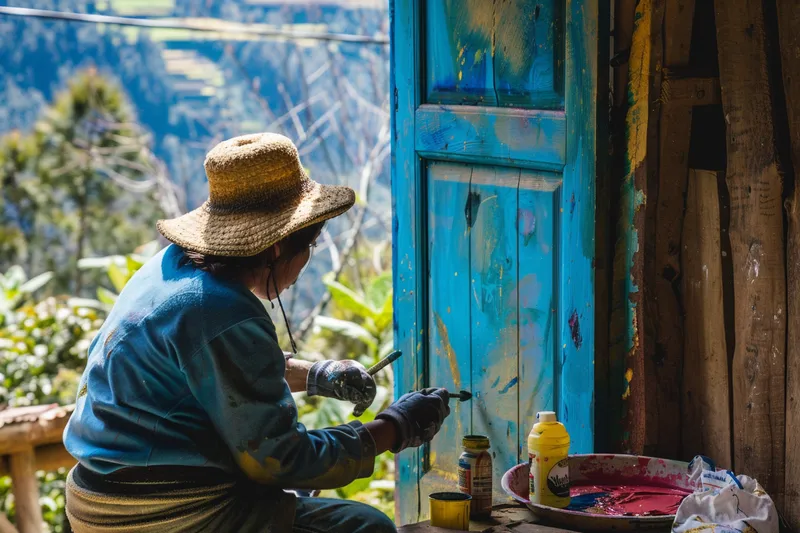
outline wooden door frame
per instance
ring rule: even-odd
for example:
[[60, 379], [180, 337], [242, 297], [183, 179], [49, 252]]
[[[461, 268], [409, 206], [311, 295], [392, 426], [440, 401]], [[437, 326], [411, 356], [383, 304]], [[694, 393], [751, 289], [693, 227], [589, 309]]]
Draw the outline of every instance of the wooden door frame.
[[[563, 401], [557, 408], [561, 419], [567, 419], [572, 426], [573, 453], [586, 453], [594, 450], [595, 360], [595, 190], [598, 171], [604, 169], [608, 93], [607, 70], [609, 3], [603, 0], [565, 0], [565, 108], [568, 121], [560, 209], [563, 220], [560, 236], [560, 283], [555, 290], [559, 296], [558, 342], [562, 373], [556, 385]], [[390, 0], [392, 139], [393, 276], [394, 290], [394, 343], [405, 354], [394, 366], [396, 396], [426, 386], [426, 367], [428, 298], [427, 291], [427, 220], [424, 175], [415, 142], [417, 113], [423, 94], [421, 17], [424, 0]], [[402, 486], [419, 485], [425, 455], [421, 449], [411, 449], [397, 455], [396, 481]], [[414, 521], [424, 506], [418, 491], [396, 495], [397, 517], [402, 522]], [[599, 309], [598, 316], [608, 311]]]

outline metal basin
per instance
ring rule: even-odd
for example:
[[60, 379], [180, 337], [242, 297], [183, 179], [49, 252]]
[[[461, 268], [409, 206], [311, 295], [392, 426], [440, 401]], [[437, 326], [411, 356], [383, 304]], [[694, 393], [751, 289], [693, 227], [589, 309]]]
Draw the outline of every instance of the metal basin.
[[[688, 464], [684, 462], [630, 455], [591, 454], [569, 456], [570, 482], [576, 485], [593, 485], [618, 486], [630, 484], [679, 489], [692, 491], [687, 472]], [[527, 506], [534, 514], [551, 524], [579, 531], [623, 531], [654, 530], [670, 531], [675, 515], [648, 516], [614, 516], [556, 508], [532, 503], [528, 500], [529, 492], [529, 465], [525, 463], [513, 467], [504, 474], [501, 482], [503, 490], [513, 499]]]

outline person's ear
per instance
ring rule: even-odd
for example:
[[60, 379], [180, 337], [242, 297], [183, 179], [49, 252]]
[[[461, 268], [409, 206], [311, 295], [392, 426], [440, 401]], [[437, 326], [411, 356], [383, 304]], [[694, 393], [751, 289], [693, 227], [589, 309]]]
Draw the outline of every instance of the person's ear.
[[273, 245], [272, 249], [272, 253], [273, 261], [277, 260], [280, 257], [281, 249], [280, 243], [277, 243]]

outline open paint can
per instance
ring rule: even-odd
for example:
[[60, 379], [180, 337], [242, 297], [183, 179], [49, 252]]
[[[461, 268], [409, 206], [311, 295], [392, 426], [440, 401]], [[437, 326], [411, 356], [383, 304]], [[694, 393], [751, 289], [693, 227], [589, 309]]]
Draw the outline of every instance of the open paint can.
[[429, 498], [430, 506], [431, 526], [459, 530], [469, 530], [470, 505], [472, 497], [468, 494], [457, 492], [440, 492], [430, 494]]

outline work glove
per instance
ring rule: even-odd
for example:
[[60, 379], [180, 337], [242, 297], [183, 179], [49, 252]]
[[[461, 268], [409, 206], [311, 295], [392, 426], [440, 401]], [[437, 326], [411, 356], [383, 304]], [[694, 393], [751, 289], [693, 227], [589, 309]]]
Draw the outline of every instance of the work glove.
[[377, 390], [373, 377], [368, 374], [364, 366], [355, 361], [349, 360], [340, 361], [332, 360], [316, 362], [309, 371], [307, 381], [307, 392], [309, 396], [322, 396], [351, 402], [365, 409], [371, 405], [375, 398]]
[[390, 420], [397, 426], [398, 439], [391, 451], [397, 453], [409, 447], [417, 447], [431, 440], [440, 429], [445, 418], [450, 414], [449, 399], [449, 394], [447, 390], [442, 388], [428, 388], [420, 391], [408, 393], [402, 396], [385, 410], [377, 415], [376, 419]]

